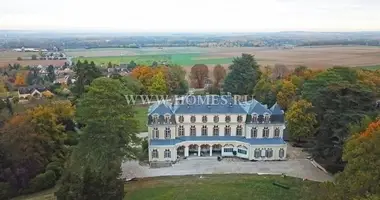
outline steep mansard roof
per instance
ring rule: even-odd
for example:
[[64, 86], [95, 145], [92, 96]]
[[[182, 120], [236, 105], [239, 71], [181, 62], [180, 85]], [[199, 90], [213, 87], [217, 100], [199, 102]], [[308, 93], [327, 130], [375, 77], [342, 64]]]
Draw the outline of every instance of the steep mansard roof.
[[208, 95], [206, 96], [187, 96], [173, 104], [168, 101], [164, 102], [158, 102], [153, 105], [149, 108], [148, 114], [151, 115], [158, 114], [156, 115], [175, 114], [222, 114], [226, 113], [237, 114], [248, 114], [250, 115], [254, 113], [261, 115], [267, 113], [271, 115], [282, 115], [284, 113], [278, 104], [273, 105], [269, 110], [266, 105], [262, 105], [261, 103], [254, 99], [246, 102], [235, 102], [231, 96], [224, 96]]

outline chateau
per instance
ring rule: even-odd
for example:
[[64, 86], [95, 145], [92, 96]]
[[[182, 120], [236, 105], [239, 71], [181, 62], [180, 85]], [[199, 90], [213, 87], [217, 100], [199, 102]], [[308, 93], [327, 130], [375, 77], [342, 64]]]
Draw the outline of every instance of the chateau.
[[169, 101], [161, 101], [151, 106], [148, 113], [149, 149], [149, 160], [151, 163], [172, 162], [181, 157], [202, 156], [234, 156], [250, 160], [282, 160], [286, 159], [287, 144], [283, 139], [283, 134], [285, 127], [283, 110], [276, 104], [270, 108], [255, 100], [246, 101], [242, 102], [234, 100], [232, 96], [187, 96], [173, 103]]

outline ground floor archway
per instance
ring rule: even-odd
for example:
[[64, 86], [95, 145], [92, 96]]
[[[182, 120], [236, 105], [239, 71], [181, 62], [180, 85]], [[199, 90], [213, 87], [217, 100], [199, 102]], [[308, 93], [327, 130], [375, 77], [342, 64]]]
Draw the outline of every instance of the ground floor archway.
[[222, 154], [222, 145], [218, 144], [214, 144], [213, 146], [212, 144], [212, 156], [221, 156]]
[[189, 145], [189, 157], [194, 156], [198, 156], [198, 150], [199, 146], [196, 144], [193, 144]]
[[177, 156], [180, 157], [185, 157], [185, 146], [179, 146], [177, 149]]

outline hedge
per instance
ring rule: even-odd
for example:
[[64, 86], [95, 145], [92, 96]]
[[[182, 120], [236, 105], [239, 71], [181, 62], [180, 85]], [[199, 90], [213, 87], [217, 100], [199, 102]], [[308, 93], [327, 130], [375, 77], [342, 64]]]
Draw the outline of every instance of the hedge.
[[46, 189], [53, 187], [56, 183], [57, 179], [57, 177], [54, 171], [50, 170], [45, 171], [47, 172], [38, 175], [29, 182], [29, 187], [21, 192], [23, 194], [33, 193]]
[[55, 173], [56, 177], [56, 179], [59, 179], [61, 176], [63, 172], [63, 164], [61, 162], [55, 161], [56, 162], [52, 162], [47, 165], [46, 170], [47, 171], [51, 170], [52, 171]]

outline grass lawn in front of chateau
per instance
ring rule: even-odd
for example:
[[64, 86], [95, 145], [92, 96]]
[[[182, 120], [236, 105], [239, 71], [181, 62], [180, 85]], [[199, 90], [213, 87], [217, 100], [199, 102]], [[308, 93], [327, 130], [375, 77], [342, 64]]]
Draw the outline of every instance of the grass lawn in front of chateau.
[[[317, 184], [317, 182], [307, 181], [302, 181], [302, 179], [290, 177], [283, 177], [276, 175], [231, 174], [214, 174], [212, 175], [203, 175], [201, 179], [199, 175], [162, 177], [146, 178], [129, 182], [125, 184], [125, 200], [213, 200], [287, 200], [294, 200], [301, 199], [304, 194], [302, 188]], [[36, 194], [17, 198], [17, 200], [55, 200], [52, 190], [48, 190], [49, 194], [46, 191], [41, 193], [41, 195]], [[285, 189], [272, 184], [275, 182], [290, 188]]]

